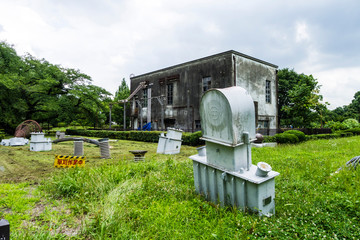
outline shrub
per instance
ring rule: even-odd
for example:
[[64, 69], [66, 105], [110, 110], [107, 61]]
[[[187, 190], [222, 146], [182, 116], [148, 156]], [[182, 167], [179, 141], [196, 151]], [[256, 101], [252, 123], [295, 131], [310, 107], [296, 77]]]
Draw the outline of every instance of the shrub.
[[348, 129], [360, 127], [360, 126], [359, 122], [355, 119], [349, 118], [351, 119], [348, 119], [344, 120], [342, 124]]
[[353, 128], [345, 130], [345, 132], [350, 132], [354, 134], [355, 135], [360, 135], [360, 127], [356, 127], [358, 128]]
[[341, 137], [341, 134], [339, 133], [335, 133], [331, 134], [323, 134], [311, 135], [310, 134], [309, 139], [330, 139], [337, 138]]
[[343, 124], [344, 123], [338, 122], [330, 121], [326, 123], [324, 127], [326, 128], [330, 128], [332, 131], [333, 132], [340, 130], [344, 130], [348, 128]]
[[294, 134], [284, 133], [278, 133], [280, 134], [275, 134], [276, 142], [279, 143], [295, 143], [299, 142], [299, 138]]
[[0, 131], [0, 140], [1, 142], [3, 138], [4, 140], [5, 136], [5, 133], [2, 131]]
[[285, 131], [284, 133], [291, 134], [293, 134], [297, 136], [300, 142], [305, 141], [306, 139], [306, 135], [302, 132], [298, 130], [287, 130], [289, 131]]
[[[96, 130], [72, 129], [67, 129], [66, 132], [67, 135], [75, 135], [88, 137], [103, 138], [107, 138], [138, 141], [149, 142], [157, 142], [162, 131], [118, 131]], [[203, 135], [200, 131], [193, 133], [188, 133], [184, 132], [182, 138], [183, 142], [181, 143], [185, 145], [195, 146], [204, 145], [204, 141], [199, 138]]]
[[202, 132], [200, 131], [196, 131], [198, 132], [190, 133], [183, 133], [182, 140], [184, 145], [197, 146], [204, 145], [205, 143], [205, 141], [200, 139], [202, 136]]
[[61, 127], [65, 127], [68, 125], [64, 122], [60, 122], [56, 124], [58, 125], [56, 126]]
[[73, 121], [69, 124], [72, 126], [82, 126], [81, 123], [80, 123], [77, 121]]
[[266, 136], [265, 134], [264, 139], [263, 143], [264, 141], [265, 143], [268, 142], [276, 142], [276, 136]]
[[341, 131], [337, 131], [336, 134], [337, 134], [341, 137], [348, 137], [353, 136], [353, 133], [351, 132]]

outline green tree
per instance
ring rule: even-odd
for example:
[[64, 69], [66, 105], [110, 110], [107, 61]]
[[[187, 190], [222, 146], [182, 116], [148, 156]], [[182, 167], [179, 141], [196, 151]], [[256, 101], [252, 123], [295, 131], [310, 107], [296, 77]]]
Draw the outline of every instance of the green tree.
[[[128, 99], [126, 98], [130, 96], [130, 90], [126, 82], [125, 78], [123, 78], [121, 84], [118, 89], [115, 93], [114, 102], [112, 110], [112, 121], [114, 121], [120, 125], [122, 126], [123, 125], [124, 117], [124, 104], [119, 102], [121, 100]], [[130, 121], [130, 118], [128, 113], [126, 113], [126, 123], [128, 127], [128, 125]], [[126, 109], [129, 110], [130, 108], [130, 102], [126, 103]]]
[[357, 120], [360, 121], [360, 91], [359, 91], [355, 93], [354, 98], [350, 104], [349, 105], [345, 105], [341, 107], [338, 107], [335, 109], [327, 112], [326, 116], [326, 120], [327, 122], [331, 121], [338, 122], [342, 122], [347, 119], [351, 119], [352, 118]]
[[22, 77], [20, 71], [24, 68], [24, 64], [21, 58], [17, 54], [14, 48], [10, 45], [5, 42], [0, 42], [0, 113], [0, 127], [8, 131], [9, 132], [16, 127], [23, 118], [23, 116], [26, 111], [23, 101], [18, 101], [22, 97], [19, 88], [21, 85], [21, 81]]
[[352, 114], [353, 112], [353, 117], [357, 119], [360, 123], [360, 91], [359, 91], [355, 93], [354, 98], [350, 104], [349, 105], [349, 110]]
[[84, 122], [96, 125], [101, 123], [106, 116], [107, 107], [102, 101], [109, 99], [110, 93], [99, 87], [92, 85], [90, 76], [82, 73], [78, 70], [65, 68], [50, 63], [44, 59], [37, 59], [29, 54], [23, 57], [19, 57], [11, 46], [3, 42], [0, 42], [0, 109], [2, 114], [0, 116], [0, 128], [10, 129], [10, 133], [21, 121], [28, 119], [32, 119], [41, 123], [48, 122], [55, 124], [59, 121], [64, 121], [68, 123], [78, 118], [87, 120]]
[[130, 94], [130, 90], [126, 82], [125, 78], [123, 78], [121, 84], [118, 89], [115, 93], [114, 101], [117, 101], [126, 99]]
[[281, 126], [308, 127], [313, 127], [315, 122], [322, 124], [323, 118], [323, 114], [322, 113], [326, 111], [326, 104], [321, 103], [322, 97], [320, 94], [320, 87], [316, 79], [311, 75], [299, 74], [292, 70], [286, 68], [279, 70], [278, 74], [279, 84], [278, 83], [279, 91], [279, 97], [278, 101], [279, 107], [279, 117]]
[[94, 85], [88, 84], [86, 85], [77, 85], [68, 93], [73, 97], [74, 103], [74, 107], [76, 110], [75, 115], [77, 119], [72, 119], [86, 126], [91, 125], [95, 128], [96, 127], [100, 127], [105, 124], [105, 121], [107, 118], [108, 111], [107, 106], [110, 101], [110, 93], [104, 89]]

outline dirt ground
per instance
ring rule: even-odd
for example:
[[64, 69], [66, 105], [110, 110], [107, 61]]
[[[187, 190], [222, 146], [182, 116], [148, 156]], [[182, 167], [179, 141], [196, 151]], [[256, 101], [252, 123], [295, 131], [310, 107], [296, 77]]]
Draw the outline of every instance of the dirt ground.
[[[0, 183], [5, 183], [28, 182], [35, 183], [49, 176], [53, 171], [61, 171], [64, 169], [54, 168], [55, 155], [68, 155], [72, 156], [74, 153], [74, 143], [69, 141], [70, 142], [63, 142], [55, 144], [52, 144], [52, 150], [37, 152], [28, 150], [30, 149], [29, 144], [22, 146], [16, 146], [12, 147], [0, 145]], [[131, 154], [120, 150], [119, 141], [110, 141], [110, 153], [112, 153], [111, 159], [100, 159], [100, 149], [95, 145], [87, 143], [84, 143], [84, 154], [86, 158], [86, 167], [118, 161], [119, 157], [126, 158], [131, 158]]]
[[[56, 144], [52, 143], [52, 150], [39, 152], [29, 151], [30, 148], [29, 144], [24, 146], [16, 146], [12, 147], [0, 145], [0, 183], [10, 183], [25, 182], [36, 183], [47, 177], [52, 173], [58, 171], [63, 171], [64, 169], [54, 167], [55, 155], [68, 155], [72, 156], [74, 153], [74, 144], [71, 140], [66, 142], [61, 142]], [[84, 142], [84, 155], [86, 158], [86, 167], [90, 167], [103, 164], [116, 163], [114, 162], [125, 160], [132, 160], [134, 156], [128, 150], [147, 150], [146, 157], [150, 158], [156, 154], [157, 147], [157, 143], [148, 143], [131, 141], [117, 140], [109, 140], [111, 159], [100, 159], [100, 148], [96, 145]], [[195, 154], [196, 150], [195, 148], [187, 146], [182, 146], [182, 153], [176, 156], [187, 158], [191, 153]], [[166, 157], [165, 155], [160, 157]]]

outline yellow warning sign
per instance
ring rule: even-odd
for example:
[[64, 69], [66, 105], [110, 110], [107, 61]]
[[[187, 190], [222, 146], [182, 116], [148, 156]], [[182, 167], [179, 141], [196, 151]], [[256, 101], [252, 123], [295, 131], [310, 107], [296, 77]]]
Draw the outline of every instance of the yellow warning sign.
[[78, 156], [73, 156], [59, 155], [55, 155], [55, 158], [54, 167], [62, 167], [66, 168], [77, 167], [84, 167], [85, 165], [85, 163], [86, 157]]

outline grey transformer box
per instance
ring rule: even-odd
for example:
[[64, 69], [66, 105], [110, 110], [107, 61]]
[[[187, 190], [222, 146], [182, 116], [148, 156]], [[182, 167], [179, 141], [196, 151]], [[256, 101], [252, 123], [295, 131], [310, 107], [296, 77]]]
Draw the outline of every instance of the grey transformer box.
[[206, 147], [198, 148], [198, 154], [189, 157], [193, 160], [194, 176], [194, 181], [196, 192], [204, 194], [207, 200], [223, 205], [230, 205], [238, 207], [242, 209], [250, 209], [262, 215], [270, 216], [275, 214], [275, 177], [280, 174], [272, 170], [270, 165], [261, 161], [256, 166], [252, 164], [251, 155], [251, 142], [255, 141], [255, 112], [253, 100], [246, 90], [240, 87], [230, 87], [223, 89], [212, 89], [206, 92], [201, 99], [200, 108], [200, 113], [203, 137], [206, 143]]

